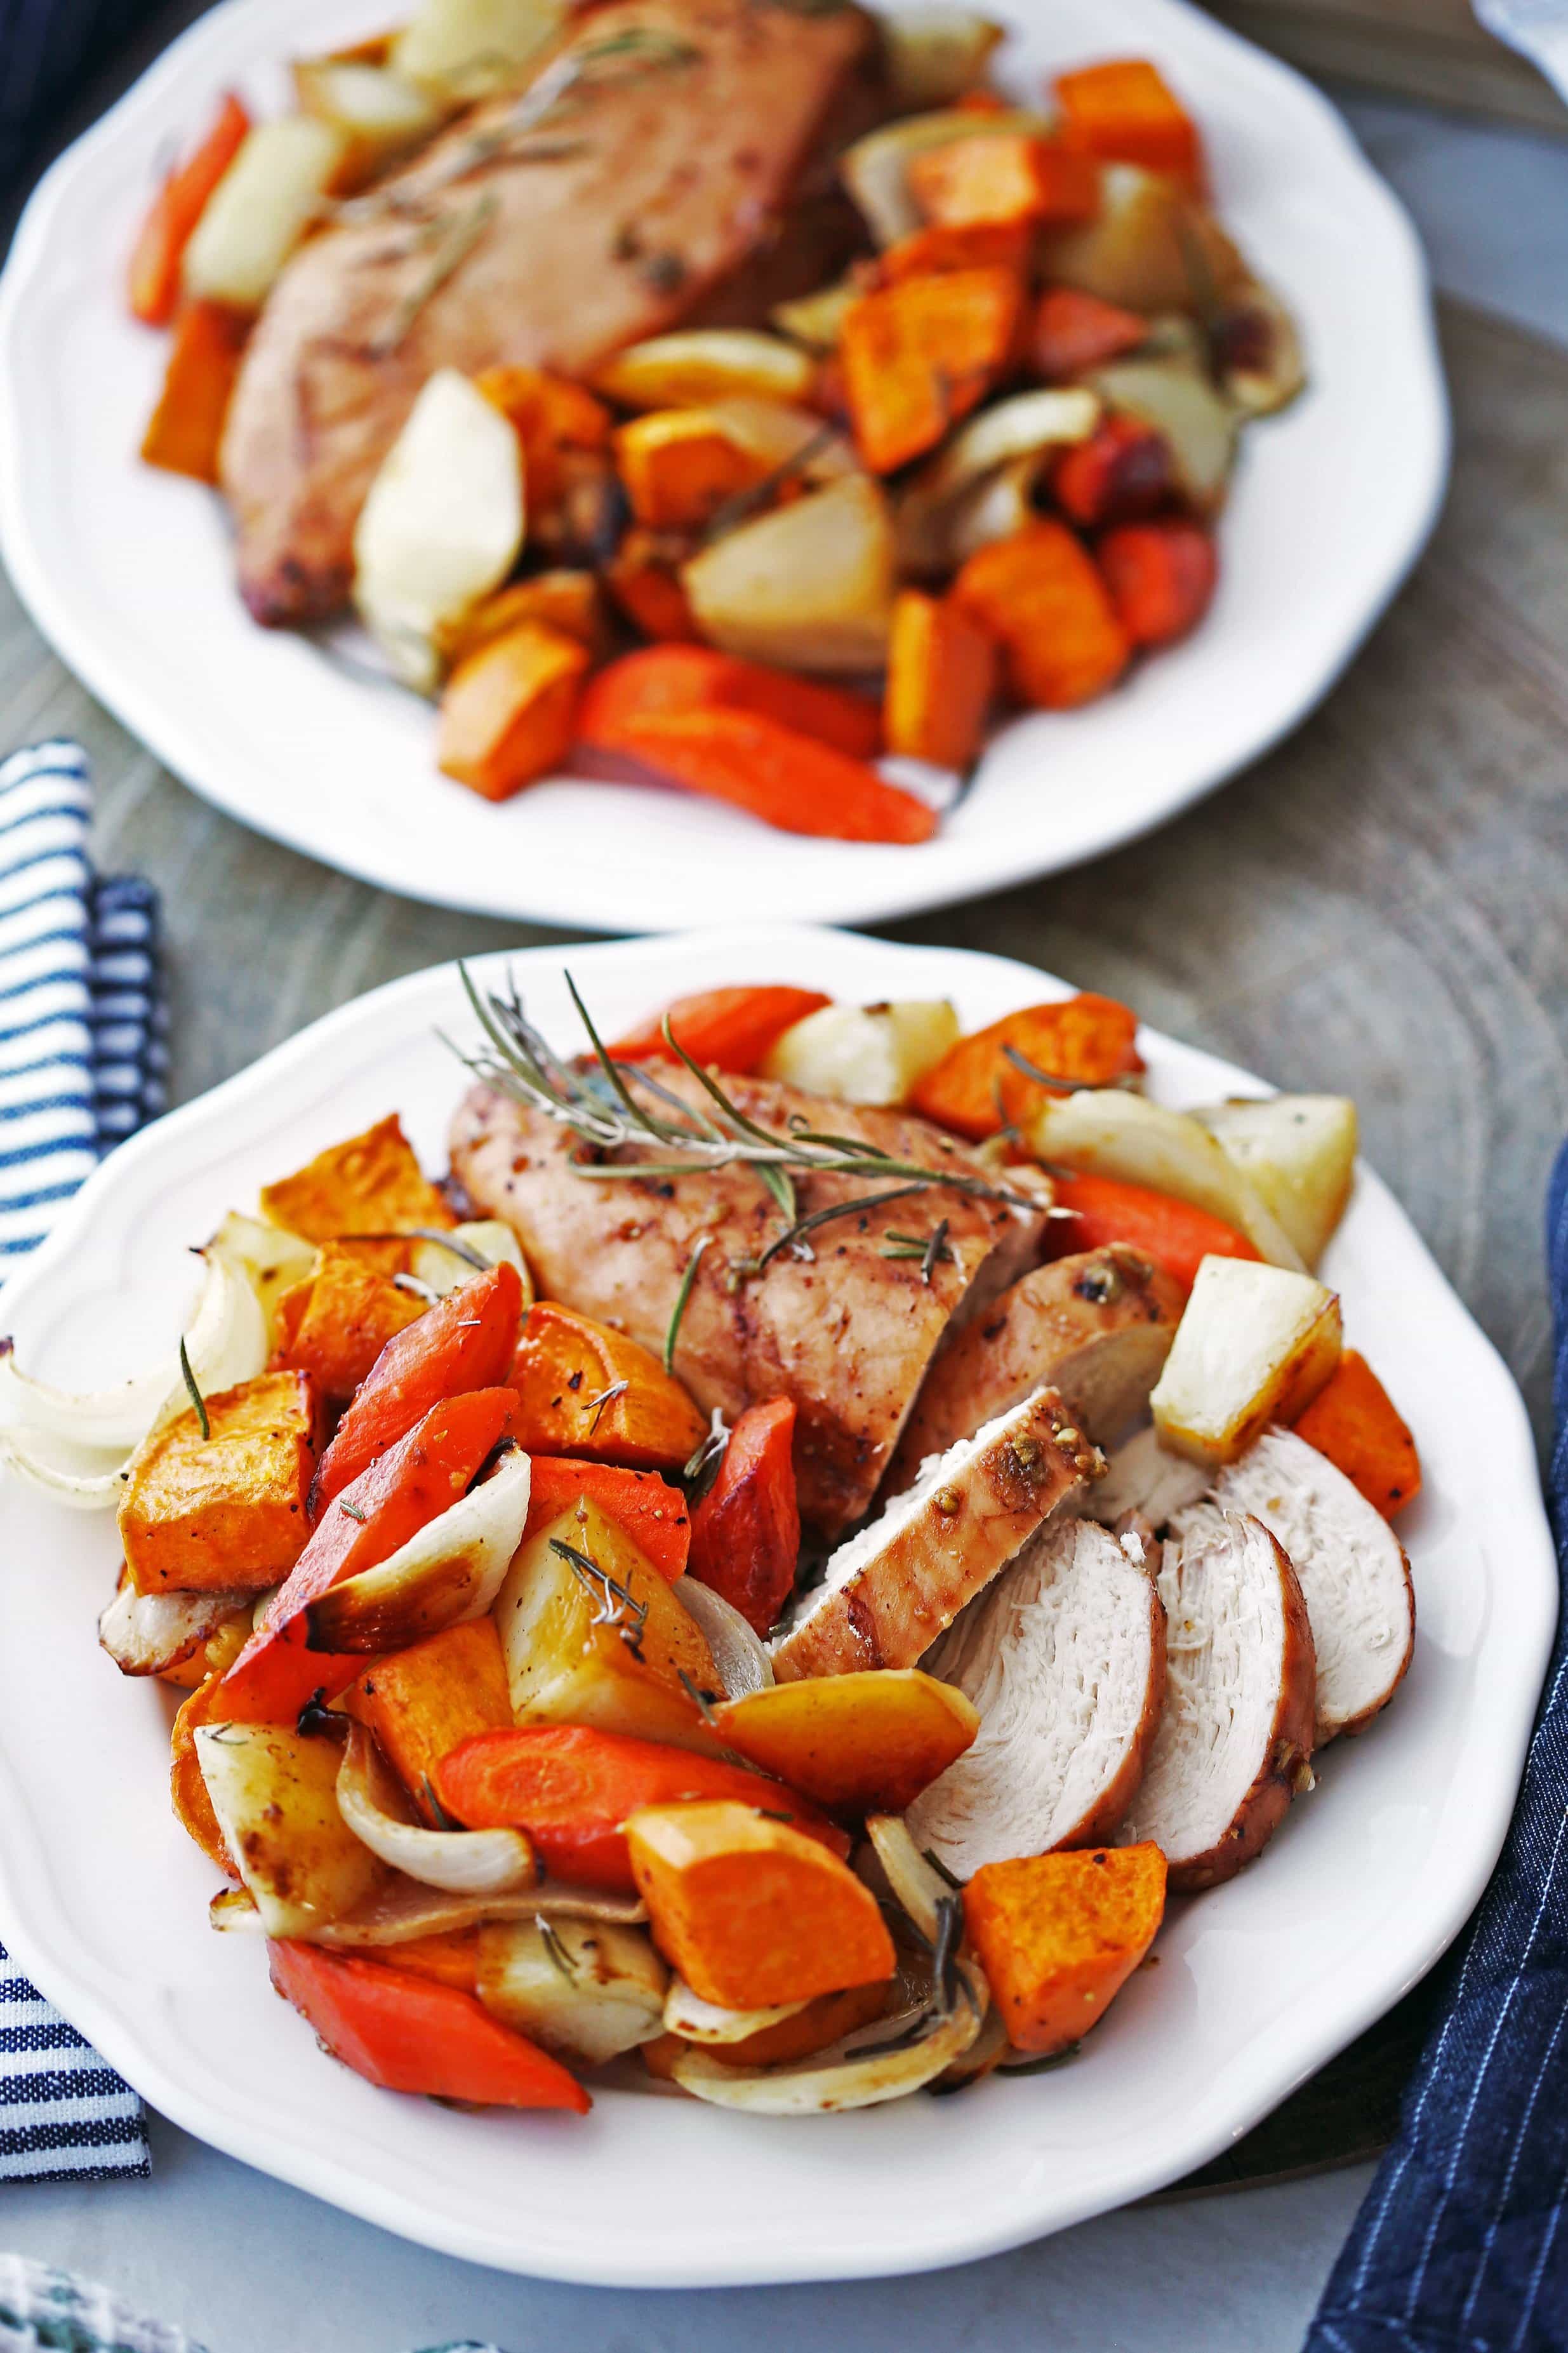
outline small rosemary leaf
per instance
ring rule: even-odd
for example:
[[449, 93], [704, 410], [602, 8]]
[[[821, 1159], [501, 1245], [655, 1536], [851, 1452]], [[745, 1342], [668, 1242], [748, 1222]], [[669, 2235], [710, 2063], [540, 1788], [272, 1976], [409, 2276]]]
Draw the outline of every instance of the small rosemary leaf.
[[1022, 1074], [1053, 1092], [1067, 1093], [1077, 1092], [1100, 1092], [1094, 1082], [1070, 1079], [1058, 1074], [1048, 1073], [1009, 1042], [1002, 1045], [1003, 1056]]
[[957, 1877], [931, 1848], [926, 1847], [921, 1850], [924, 1860], [952, 1891], [958, 1892], [962, 1890], [963, 1882]]
[[354, 1504], [345, 1500], [341, 1500], [340, 1508], [344, 1514], [363, 1525], [367, 1523], [367, 1515]]
[[[794, 1183], [786, 1169], [773, 1164], [758, 1163], [757, 1174], [775, 1201], [791, 1228], [795, 1226], [798, 1214], [798, 1203]], [[767, 1263], [765, 1255], [759, 1265]]]
[[570, 973], [563, 972], [566, 987], [586, 1031], [597, 1060], [617, 1099], [634, 1121], [643, 1124], [645, 1118], [621, 1075], [620, 1069], [605, 1048]]
[[717, 1722], [710, 1699], [700, 1689], [683, 1667], [678, 1670], [679, 1682], [706, 1724], [710, 1727], [715, 1727]]
[[596, 1431], [602, 1415], [608, 1405], [629, 1389], [629, 1380], [624, 1378], [610, 1385], [584, 1402], [590, 1411], [589, 1434], [594, 1435]]
[[195, 1410], [202, 1439], [207, 1441], [211, 1435], [209, 1416], [205, 1401], [198, 1386], [191, 1366], [184, 1339], [182, 1335], [179, 1345], [179, 1358], [184, 1382]]
[[674, 1037], [668, 1014], [663, 1018], [661, 1029], [666, 1043], [717, 1104], [723, 1114], [741, 1133], [769, 1145], [787, 1150], [786, 1141], [770, 1133], [740, 1111], [711, 1074], [700, 1064]]
[[773, 1241], [762, 1255], [763, 1265], [807, 1234], [837, 1219], [859, 1214], [927, 1189], [931, 1180], [928, 1177], [924, 1184], [905, 1185], [826, 1207], [798, 1219], [791, 1229]]
[[711, 1234], [704, 1234], [698, 1240], [688, 1261], [674, 1303], [664, 1341], [663, 1362], [666, 1373], [673, 1373], [674, 1357], [680, 1327], [697, 1277], [701, 1260], [712, 1239]]

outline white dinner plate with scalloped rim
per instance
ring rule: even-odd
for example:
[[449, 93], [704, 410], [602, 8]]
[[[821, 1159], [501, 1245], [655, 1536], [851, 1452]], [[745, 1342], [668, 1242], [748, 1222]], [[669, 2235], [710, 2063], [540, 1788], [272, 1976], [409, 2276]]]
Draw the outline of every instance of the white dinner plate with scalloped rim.
[[194, 789], [247, 824], [336, 867], [415, 898], [592, 931], [649, 931], [723, 920], [757, 902], [771, 919], [875, 922], [1074, 865], [1165, 820], [1286, 733], [1328, 689], [1397, 586], [1430, 529], [1447, 471], [1447, 420], [1421, 253], [1407, 220], [1327, 101], [1299, 77], [1178, 0], [1121, 0], [1110, 32], [1100, 0], [1001, 0], [994, 12], [1016, 27], [1003, 69], [1016, 90], [1037, 92], [1043, 74], [1116, 47], [1159, 58], [1202, 119], [1222, 216], [1301, 320], [1312, 387], [1289, 413], [1250, 429], [1221, 536], [1222, 582], [1214, 608], [1192, 641], [1144, 665], [1124, 689], [1083, 711], [1019, 719], [999, 733], [967, 797], [928, 846], [899, 848], [822, 842], [772, 833], [734, 811], [662, 791], [559, 780], [495, 807], [441, 777], [434, 767], [434, 712], [402, 691], [350, 676], [309, 639], [255, 628], [235, 594], [226, 521], [211, 492], [140, 466], [135, 452], [161, 373], [164, 339], [130, 322], [121, 299], [125, 248], [162, 156], [205, 120], [217, 90], [232, 83], [269, 111], [285, 104], [282, 59], [384, 25], [387, 0], [227, 0], [183, 37], [129, 94], [56, 164], [30, 202], [0, 288], [0, 538], [16, 584], [40, 627], [89, 686]]
[[[1364, 1736], [1338, 1745], [1261, 1861], [1225, 1888], [1173, 1906], [1156, 1949], [1071, 2066], [833, 2118], [761, 2120], [635, 2089], [602, 2091], [588, 2119], [460, 2113], [375, 2090], [322, 2058], [304, 2024], [272, 1995], [259, 1943], [207, 1928], [214, 1874], [173, 1820], [166, 1798], [168, 1694], [121, 1681], [93, 1637], [119, 1557], [111, 1528], [8, 1483], [0, 1497], [0, 1933], [40, 1986], [157, 2107], [213, 2145], [408, 2237], [494, 2265], [596, 2284], [685, 2286], [868, 2275], [936, 2267], [1008, 2247], [1152, 2190], [1217, 2154], [1394, 2002], [1432, 1963], [1473, 1907], [1503, 1840], [1555, 1619], [1556, 1575], [1525, 1415], [1511, 1380], [1384, 1186], [1364, 1169], [1323, 1271], [1342, 1293], [1350, 1339], [1374, 1362], [1417, 1434], [1426, 1488], [1399, 1527], [1413, 1558], [1419, 1623], [1413, 1666], [1394, 1707]], [[115, 1153], [0, 1302], [24, 1362], [52, 1378], [98, 1385], [170, 1345], [191, 1279], [185, 1245], [315, 1149], [397, 1107], [432, 1168], [463, 1076], [434, 1031], [474, 1034], [451, 966], [397, 982], [332, 1015]], [[1057, 989], [1032, 968], [973, 954], [781, 927], [575, 949], [572, 970], [609, 1031], [690, 987], [750, 978], [805, 981], [854, 1001], [950, 994], [971, 1026]], [[1205, 1053], [1147, 1034], [1153, 1092], [1180, 1104], [1258, 1085]], [[578, 1039], [555, 949], [514, 959], [530, 1009], [557, 1042]]]

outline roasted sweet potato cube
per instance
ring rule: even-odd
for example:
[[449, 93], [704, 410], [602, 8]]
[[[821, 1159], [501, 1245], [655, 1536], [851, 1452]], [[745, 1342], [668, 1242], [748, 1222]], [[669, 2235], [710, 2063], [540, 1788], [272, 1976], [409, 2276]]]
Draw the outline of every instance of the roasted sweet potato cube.
[[321, 1398], [342, 1404], [353, 1396], [389, 1339], [423, 1314], [426, 1303], [418, 1295], [399, 1287], [391, 1277], [343, 1246], [329, 1243], [322, 1248], [316, 1272], [301, 1286], [298, 1306], [292, 1291], [279, 1303], [279, 1343], [273, 1358], [274, 1368], [297, 1370], [310, 1376]]
[[908, 167], [908, 185], [926, 222], [941, 227], [962, 227], [983, 224], [1046, 223], [1058, 226], [1094, 218], [1099, 209], [1099, 163], [1091, 153], [1021, 132], [979, 133], [912, 155]]
[[910, 279], [870, 292], [847, 314], [838, 350], [859, 455], [873, 473], [888, 473], [936, 445], [952, 424], [976, 406], [1008, 360], [1014, 346], [1022, 296], [1021, 280], [1012, 269], [988, 268]]
[[1105, 61], [1058, 76], [1054, 88], [1062, 111], [1063, 138], [1102, 160], [1131, 164], [1175, 178], [1197, 194], [1204, 179], [1203, 150], [1197, 128], [1150, 60], [1134, 58]]
[[588, 649], [579, 639], [538, 621], [524, 621], [483, 646], [458, 667], [442, 695], [437, 760], [441, 770], [489, 800], [501, 800], [563, 765], [572, 744], [580, 688], [591, 662]]
[[611, 413], [586, 389], [572, 380], [535, 369], [502, 365], [482, 371], [475, 380], [479, 392], [510, 419], [522, 447], [526, 496], [531, 512], [557, 501], [566, 485], [569, 452], [600, 452], [608, 447], [612, 427]]
[[740, 1802], [718, 1800], [646, 1809], [629, 1817], [626, 1831], [637, 1884], [649, 1908], [655, 1943], [700, 1999], [737, 2010], [774, 2006], [890, 1978], [895, 1966], [893, 1945], [875, 1898], [859, 1879], [820, 1843]]
[[595, 575], [588, 570], [562, 567], [543, 571], [495, 591], [440, 632], [440, 651], [454, 667], [523, 622], [539, 622], [579, 641], [595, 657], [607, 649], [608, 630], [602, 595]]
[[965, 773], [975, 759], [997, 675], [997, 651], [993, 638], [953, 602], [909, 588], [898, 595], [893, 610], [884, 702], [884, 730], [888, 751]]
[[431, 1798], [437, 1764], [463, 1741], [481, 1732], [510, 1727], [513, 1720], [500, 1637], [493, 1618], [486, 1617], [450, 1627], [370, 1666], [344, 1695], [342, 1705], [371, 1731], [428, 1821], [440, 1827], [442, 1816]]
[[174, 1590], [260, 1590], [281, 1580], [292, 1567], [310, 1534], [305, 1508], [320, 1436], [318, 1404], [310, 1380], [297, 1370], [268, 1373], [205, 1399], [208, 1435], [204, 1435], [194, 1406], [149, 1436], [132, 1461], [119, 1510], [119, 1530], [131, 1581], [142, 1594]]
[[1066, 708], [1089, 701], [1112, 685], [1130, 659], [1131, 646], [1101, 575], [1085, 548], [1063, 523], [1046, 519], [979, 551], [963, 564], [952, 592], [961, 607], [1002, 644], [1009, 683], [1021, 702], [1043, 708]]
[[647, 637], [658, 643], [699, 643], [700, 635], [678, 569], [686, 551], [683, 545], [646, 529], [635, 528], [626, 533], [603, 575], [608, 595], [630, 622]]
[[1066, 2050], [1097, 2021], [1153, 1941], [1163, 1917], [1166, 1880], [1165, 1858], [1152, 1842], [1120, 1848], [1100, 1848], [986, 1864], [974, 1873], [964, 1890], [965, 1924], [1014, 2046], [1042, 2054]]
[[782, 1683], [721, 1704], [713, 1714], [724, 1742], [750, 1763], [784, 1780], [831, 1811], [859, 1815], [873, 1812], [899, 1813], [972, 1745], [979, 1727], [979, 1715], [964, 1694], [913, 1668], [857, 1672]]
[[619, 428], [615, 442], [617, 467], [638, 523], [655, 529], [699, 528], [707, 524], [724, 502], [764, 480], [769, 461], [738, 438], [720, 418], [700, 409], [673, 409], [645, 414]]
[[1022, 276], [1027, 269], [1033, 226], [1027, 222], [983, 220], [958, 226], [932, 224], [910, 233], [885, 249], [876, 263], [878, 281], [884, 285], [976, 268], [1003, 267]]
[[527, 1451], [586, 1458], [641, 1470], [677, 1471], [687, 1461], [706, 1433], [706, 1424], [682, 1384], [641, 1343], [552, 1302], [536, 1302], [528, 1311], [509, 1380], [521, 1399], [517, 1438]]
[[318, 1244], [353, 1236], [411, 1232], [422, 1228], [450, 1229], [458, 1222], [438, 1190], [426, 1178], [395, 1113], [366, 1131], [326, 1149], [292, 1175], [261, 1189], [261, 1212], [270, 1221]]

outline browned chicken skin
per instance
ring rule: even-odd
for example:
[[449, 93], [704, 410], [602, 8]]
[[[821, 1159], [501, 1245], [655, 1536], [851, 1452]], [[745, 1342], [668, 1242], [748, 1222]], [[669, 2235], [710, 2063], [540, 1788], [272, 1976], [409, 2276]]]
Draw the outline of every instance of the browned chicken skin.
[[[748, 1403], [785, 1396], [797, 1401], [795, 1460], [802, 1519], [816, 1536], [831, 1542], [865, 1513], [886, 1469], [928, 1364], [952, 1315], [989, 1299], [1029, 1263], [1040, 1242], [1042, 1215], [942, 1187], [827, 1224], [813, 1235], [811, 1261], [783, 1253], [760, 1274], [743, 1275], [782, 1229], [779, 1208], [754, 1173], [731, 1167], [669, 1180], [584, 1181], [566, 1166], [575, 1140], [549, 1121], [487, 1086], [472, 1089], [457, 1113], [450, 1142], [454, 1172], [480, 1214], [505, 1219], [519, 1235], [541, 1292], [660, 1350], [684, 1272], [700, 1238], [710, 1237], [680, 1325], [675, 1368], [700, 1407], [733, 1418]], [[763, 1080], [727, 1079], [727, 1092], [741, 1111], [776, 1133], [797, 1112], [812, 1125], [865, 1138], [899, 1158], [972, 1175], [981, 1173], [966, 1152], [927, 1123], [896, 1111], [852, 1109]], [[919, 1261], [882, 1255], [888, 1229], [929, 1233], [946, 1218], [948, 1251], [923, 1282]], [[828, 1175], [798, 1183], [801, 1214], [886, 1188], [885, 1184]], [[665, 1082], [689, 1101], [702, 1100], [686, 1074], [665, 1073]]]
[[[221, 458], [221, 482], [237, 523], [240, 588], [254, 616], [268, 624], [311, 620], [339, 608], [351, 589], [353, 525], [372, 480], [428, 375], [444, 365], [470, 374], [501, 364], [584, 372], [621, 344], [663, 331], [706, 307], [735, 315], [744, 263], [775, 252], [782, 216], [818, 149], [852, 110], [870, 44], [868, 19], [848, 5], [820, 15], [763, 0], [616, 0], [584, 16], [556, 56], [587, 60], [558, 109], [521, 132], [515, 93], [478, 107], [375, 192], [395, 201], [373, 218], [344, 221], [312, 238], [284, 270], [252, 335], [229, 413]], [[443, 252], [461, 254], [447, 276], [433, 284]]]

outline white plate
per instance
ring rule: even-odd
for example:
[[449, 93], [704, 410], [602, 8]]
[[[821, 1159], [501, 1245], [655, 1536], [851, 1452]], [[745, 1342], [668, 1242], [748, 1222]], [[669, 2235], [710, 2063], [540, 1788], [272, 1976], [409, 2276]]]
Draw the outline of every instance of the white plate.
[[1031, 715], [1000, 733], [966, 801], [922, 848], [844, 845], [768, 833], [734, 811], [649, 789], [552, 781], [496, 809], [437, 774], [429, 706], [346, 674], [309, 640], [253, 627], [235, 594], [226, 518], [211, 493], [139, 466], [134, 452], [160, 377], [165, 340], [128, 320], [121, 295], [125, 250], [161, 157], [200, 125], [228, 83], [270, 110], [285, 103], [281, 59], [384, 25], [387, 0], [228, 0], [185, 34], [103, 121], [58, 162], [30, 201], [0, 288], [0, 540], [18, 588], [41, 628], [96, 694], [198, 792], [246, 823], [341, 869], [418, 899], [593, 931], [697, 926], [763, 901], [770, 918], [879, 921], [1073, 865], [1163, 821], [1286, 733], [1329, 688], [1402, 579], [1433, 522], [1447, 469], [1447, 418], [1420, 251], [1406, 218], [1328, 103], [1305, 82], [1179, 0], [1121, 0], [1111, 33], [1099, 0], [1003, 0], [994, 12], [1016, 26], [1003, 69], [1012, 85], [1037, 93], [1042, 74], [1117, 47], [1159, 58], [1201, 117], [1223, 217], [1300, 318], [1313, 385], [1288, 414], [1250, 429], [1223, 535], [1216, 605], [1191, 642], [1146, 664], [1124, 690], [1079, 712]]
[[[157, 2107], [215, 2145], [405, 2236], [494, 2265], [592, 2284], [684, 2286], [858, 2276], [931, 2268], [1003, 2249], [1152, 2190], [1215, 2155], [1389, 2006], [1434, 1960], [1474, 1905], [1503, 1839], [1555, 1619], [1556, 1577], [1527, 1424], [1511, 1380], [1381, 1183], [1364, 1170], [1324, 1271], [1342, 1292], [1350, 1336], [1374, 1362], [1417, 1434], [1426, 1488], [1399, 1528], [1413, 1556], [1419, 1624], [1413, 1666], [1394, 1706], [1366, 1736], [1337, 1746], [1261, 1862], [1222, 1890], [1173, 1906], [1153, 1968], [1138, 1973], [1075, 2063], [1049, 2074], [828, 2119], [757, 2120], [635, 2090], [602, 2092], [589, 2119], [462, 2115], [375, 2090], [321, 2058], [303, 2024], [271, 1994], [259, 1945], [207, 1929], [214, 1874], [174, 1824], [166, 1800], [168, 1694], [121, 1682], [93, 1640], [118, 1558], [111, 1527], [7, 1486], [0, 1596], [0, 1932], [27, 1971]], [[2, 1303], [25, 1363], [52, 1378], [99, 1385], [170, 1343], [190, 1274], [184, 1247], [258, 1186], [342, 1134], [399, 1107], [428, 1166], [438, 1166], [461, 1073], [433, 1031], [473, 1034], [451, 966], [395, 983], [328, 1018], [114, 1155]], [[726, 980], [795, 978], [855, 1000], [951, 994], [971, 1025], [1055, 990], [1036, 970], [994, 958], [810, 931], [756, 930], [574, 950], [573, 971], [611, 1030], [678, 992]], [[1208, 1055], [1146, 1035], [1154, 1091], [1178, 1103], [1258, 1086]], [[576, 1039], [555, 949], [514, 960], [531, 1010], [556, 1041]]]

